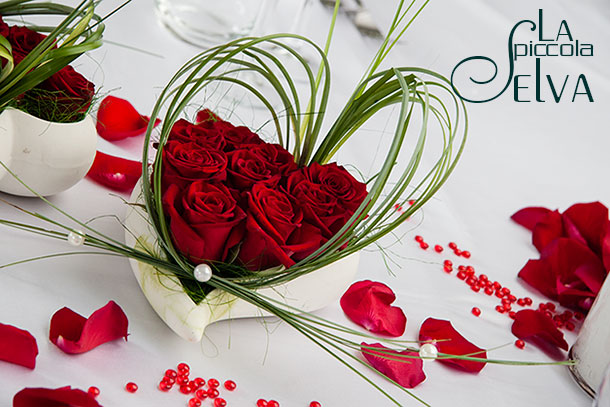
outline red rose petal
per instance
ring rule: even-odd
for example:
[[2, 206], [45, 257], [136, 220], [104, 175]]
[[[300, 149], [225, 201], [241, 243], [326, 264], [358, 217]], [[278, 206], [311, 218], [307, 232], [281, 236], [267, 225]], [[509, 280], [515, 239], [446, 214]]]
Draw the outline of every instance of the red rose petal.
[[38, 388], [25, 388], [16, 394], [13, 399], [13, 407], [101, 407], [99, 403], [95, 400], [94, 396], [88, 393], [78, 389], [71, 389], [70, 386], [56, 389]]
[[569, 237], [576, 238], [582, 238], [587, 245], [596, 253], [601, 253], [601, 243], [607, 231], [608, 219], [608, 208], [599, 202], [594, 202], [590, 203], [581, 203], [573, 205], [562, 214], [564, 221], [572, 227], [566, 228]]
[[522, 310], [517, 312], [511, 329], [513, 334], [520, 339], [524, 339], [536, 337], [567, 351], [569, 347], [564, 338], [563, 334], [555, 325], [551, 317], [544, 313], [532, 310]]
[[121, 308], [114, 301], [110, 301], [108, 304], [94, 312], [88, 319], [86, 319], [68, 308], [62, 308], [53, 315], [50, 326], [50, 341], [60, 348], [64, 353], [73, 354], [84, 353], [102, 344], [122, 337], [127, 340], [128, 319]]
[[554, 240], [562, 236], [563, 236], [564, 227], [561, 214], [557, 211], [552, 211], [542, 218], [535, 226], [533, 230], [532, 241], [534, 245], [540, 253], [549, 244]]
[[219, 116], [214, 113], [210, 110], [209, 109], [205, 109], [203, 110], [198, 112], [196, 116], [196, 124], [212, 120], [213, 121], [222, 121]]
[[340, 300], [341, 306], [345, 314], [355, 323], [374, 333], [397, 337], [404, 333], [406, 325], [406, 317], [403, 311], [398, 307], [389, 306], [395, 301], [396, 297], [392, 290], [384, 284], [367, 280], [354, 283], [345, 293]]
[[128, 192], [132, 190], [142, 174], [142, 163], [113, 156], [97, 151], [95, 159], [93, 164], [86, 177], [88, 177], [96, 182], [113, 190], [123, 192]]
[[[428, 318], [422, 325], [419, 332], [419, 342], [425, 342], [436, 341], [435, 345], [440, 353], [444, 354], [460, 356], [467, 356], [486, 359], [487, 355], [485, 350], [478, 347], [467, 340], [460, 333], [455, 330], [450, 322], [445, 320], [440, 320], [432, 318]], [[453, 367], [457, 367], [467, 372], [473, 373], [477, 373], [484, 368], [487, 362], [482, 362], [458, 359], [443, 358], [439, 358], [438, 361]]]
[[[361, 352], [370, 365], [378, 371], [402, 386], [408, 388], [413, 388], [425, 380], [426, 377], [423, 371], [423, 362], [418, 356], [417, 352], [404, 351], [400, 352], [389, 349], [378, 343], [372, 344], [361, 343]], [[376, 351], [369, 348], [375, 348], [381, 351]], [[403, 357], [405, 356], [414, 356], [412, 357]]]
[[36, 340], [29, 332], [10, 325], [0, 324], [0, 359], [7, 362], [20, 365], [31, 369], [35, 369], [36, 359], [38, 351]]
[[610, 222], [609, 222], [606, 228], [606, 232], [602, 238], [601, 247], [602, 245], [602, 256], [604, 265], [606, 270], [610, 270]]
[[528, 207], [520, 210], [511, 216], [511, 219], [522, 226], [523, 226], [530, 230], [533, 230], [536, 224], [542, 220], [550, 211], [549, 209], [542, 207]]
[[[96, 128], [99, 135], [103, 138], [109, 141], [115, 141], [142, 134], [146, 131], [150, 118], [139, 114], [135, 108], [127, 100], [108, 95], [101, 103], [97, 115], [97, 121]], [[155, 126], [159, 124], [160, 120], [156, 119]]]

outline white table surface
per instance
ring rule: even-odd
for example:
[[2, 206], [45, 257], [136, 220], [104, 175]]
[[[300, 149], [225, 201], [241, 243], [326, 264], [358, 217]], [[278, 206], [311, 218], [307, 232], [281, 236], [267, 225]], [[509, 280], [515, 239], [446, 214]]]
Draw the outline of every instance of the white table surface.
[[[605, 0], [568, 1], [433, 0], [388, 61], [395, 65], [425, 66], [448, 75], [457, 62], [471, 55], [486, 55], [500, 61], [500, 75], [505, 74], [505, 50], [508, 33], [517, 20], [536, 17], [542, 7], [551, 27], [566, 18], [574, 35], [595, 45], [595, 57], [564, 59], [547, 63], [554, 74], [586, 74], [596, 102], [514, 103], [511, 90], [493, 102], [469, 106], [471, 126], [467, 148], [457, 169], [443, 189], [402, 231], [410, 231], [402, 245], [393, 248], [401, 255], [393, 277], [383, 265], [379, 251], [364, 252], [357, 277], [387, 282], [394, 290], [408, 319], [405, 339], [415, 339], [421, 323], [429, 316], [451, 320], [460, 332], [484, 349], [514, 342], [508, 318], [493, 311], [496, 301], [484, 295], [475, 295], [463, 283], [441, 271], [444, 256], [420, 250], [412, 236], [422, 234], [428, 242], [445, 244], [452, 240], [473, 253], [469, 265], [512, 288], [516, 295], [543, 298], [517, 280], [517, 273], [529, 258], [537, 257], [528, 233], [508, 219], [513, 212], [525, 206], [538, 205], [564, 209], [573, 203], [599, 200], [610, 205], [610, 192], [606, 179], [610, 171], [610, 139], [606, 125], [610, 92], [608, 76], [610, 37], [610, 6]], [[164, 370], [186, 360], [203, 378], [234, 379], [240, 387], [233, 393], [224, 392], [230, 406], [251, 407], [259, 397], [278, 399], [283, 407], [306, 407], [314, 398], [327, 407], [360, 406], [388, 406], [392, 403], [292, 329], [281, 324], [267, 328], [257, 319], [211, 325], [203, 343], [187, 343], [172, 333], [154, 313], [139, 289], [126, 259], [92, 256], [75, 256], [0, 269], [0, 322], [27, 329], [37, 338], [40, 354], [34, 371], [0, 362], [0, 406], [10, 406], [13, 395], [23, 387], [98, 386], [102, 393], [98, 400], [104, 406], [185, 406], [187, 398], [175, 390], [166, 395], [155, 388]], [[164, 55], [160, 58], [109, 43], [76, 63], [103, 91], [130, 100], [143, 114], [149, 112], [162, 85], [197, 49], [172, 37], [155, 19], [152, 0], [136, 0], [108, 22], [105, 39]], [[434, 406], [589, 406], [591, 401], [572, 380], [566, 367], [514, 367], [489, 365], [478, 375], [462, 374], [437, 363], [426, 362], [427, 380], [415, 389], [416, 394]], [[117, 341], [78, 356], [67, 356], [47, 340], [50, 316], [65, 305], [86, 316], [112, 299], [122, 306], [129, 319], [129, 342]], [[362, 37], [345, 17], [340, 18], [330, 58], [334, 75], [332, 110], [336, 111], [361, 74], [378, 43]], [[106, 214], [122, 215], [126, 208], [119, 197], [85, 179], [71, 189], [52, 198], [52, 202], [83, 220]], [[0, 263], [67, 250], [67, 245], [3, 228], [0, 234]], [[522, 350], [510, 345], [489, 354], [494, 358], [547, 361], [549, 357], [531, 345]], [[139, 159], [140, 138], [111, 145], [100, 139], [100, 150]], [[323, 40], [330, 12], [316, 5], [307, 29], [314, 38]], [[352, 145], [339, 155], [340, 161], [358, 164], [365, 161], [368, 149]], [[389, 17], [394, 1], [368, 2], [375, 19], [381, 23]], [[54, 213], [39, 201], [1, 195], [5, 199], [47, 214]], [[122, 237], [122, 227], [111, 219], [101, 219], [96, 225], [113, 236]], [[337, 303], [319, 314], [348, 324]], [[0, 206], [1, 218], [28, 219], [5, 206]], [[141, 388], [135, 395], [124, 391], [125, 382], [134, 380]], [[386, 386], [408, 406], [418, 403]], [[99, 11], [109, 10], [119, 2], [104, 1]], [[476, 305], [484, 312], [478, 319], [469, 310]], [[575, 334], [567, 334], [568, 342], [573, 343]]]

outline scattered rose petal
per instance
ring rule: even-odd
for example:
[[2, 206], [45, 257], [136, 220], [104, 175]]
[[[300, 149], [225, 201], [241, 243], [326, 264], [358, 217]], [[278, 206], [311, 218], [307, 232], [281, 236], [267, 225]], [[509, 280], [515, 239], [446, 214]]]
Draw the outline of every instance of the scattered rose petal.
[[[142, 115], [126, 100], [112, 96], [108, 96], [101, 101], [97, 116], [97, 121], [96, 128], [99, 135], [103, 138], [109, 141], [115, 141], [142, 134], [146, 131], [150, 118]], [[159, 124], [160, 120], [156, 119], [155, 126]]]
[[573, 205], [565, 211], [562, 215], [568, 237], [575, 239], [590, 247], [593, 252], [601, 255], [603, 242], [607, 232], [608, 219], [609, 213], [608, 208], [599, 202], [593, 202], [589, 203], [581, 203]]
[[511, 219], [520, 225], [532, 231], [537, 223], [541, 221], [550, 211], [549, 209], [542, 207], [528, 207], [520, 210], [511, 216]]
[[[373, 368], [404, 387], [409, 388], [413, 388], [422, 382], [426, 379], [423, 369], [423, 362], [419, 357], [418, 353], [405, 350], [401, 352], [392, 350], [378, 343], [370, 344], [363, 343], [361, 345], [361, 352], [365, 358]], [[379, 349], [379, 351], [371, 349], [372, 348]]]
[[567, 351], [569, 347], [564, 338], [563, 334], [555, 325], [551, 317], [544, 313], [532, 310], [522, 310], [517, 312], [511, 329], [513, 334], [520, 339], [539, 338], [547, 342]]
[[49, 340], [66, 353], [73, 354], [84, 353], [104, 343], [121, 338], [127, 339], [128, 320], [122, 309], [113, 300], [96, 311], [87, 319], [65, 307], [56, 312], [51, 319]]
[[540, 253], [545, 247], [556, 239], [562, 236], [564, 232], [562, 217], [558, 210], [550, 212], [534, 226], [532, 237], [532, 242]]
[[36, 340], [29, 332], [10, 325], [0, 324], [0, 359], [7, 362], [20, 365], [31, 369], [35, 369], [36, 359], [38, 351]]
[[91, 179], [104, 186], [116, 191], [124, 192], [128, 192], [132, 190], [142, 174], [142, 164], [139, 162], [113, 156], [97, 151], [95, 159], [93, 164], [87, 175]]
[[78, 389], [73, 389], [68, 386], [56, 389], [40, 388], [25, 388], [16, 394], [13, 399], [13, 407], [101, 407], [95, 399], [93, 395]]
[[367, 280], [354, 283], [345, 293], [340, 300], [341, 306], [345, 314], [355, 323], [374, 333], [397, 337], [404, 333], [406, 325], [406, 317], [403, 311], [398, 307], [389, 306], [395, 301], [396, 297], [392, 290], [384, 284]]
[[[467, 356], [486, 359], [487, 355], [485, 350], [478, 347], [470, 342], [457, 332], [449, 321], [427, 318], [420, 328], [419, 335], [419, 343], [436, 341], [435, 345], [438, 349], [439, 353], [460, 356]], [[484, 368], [486, 362], [447, 358], [448, 359], [438, 358], [439, 362], [458, 368], [471, 373], [477, 373]]]

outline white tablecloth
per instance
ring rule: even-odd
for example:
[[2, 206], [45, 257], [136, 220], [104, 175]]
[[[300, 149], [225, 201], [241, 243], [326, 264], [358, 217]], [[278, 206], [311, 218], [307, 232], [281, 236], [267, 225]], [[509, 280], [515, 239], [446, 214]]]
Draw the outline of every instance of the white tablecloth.
[[[509, 318], [494, 311], [495, 299], [473, 293], [461, 281], [442, 272], [441, 260], [455, 256], [422, 251], [412, 239], [418, 233], [428, 241], [445, 245], [451, 240], [473, 252], [469, 264], [511, 288], [519, 296], [529, 295], [539, 302], [543, 298], [517, 280], [517, 273], [528, 259], [538, 256], [526, 231], [510, 221], [510, 214], [525, 206], [536, 205], [564, 209], [573, 203], [599, 200], [610, 205], [606, 176], [610, 173], [610, 140], [607, 131], [610, 85], [608, 78], [610, 5], [604, 0], [570, 1], [437, 0], [430, 3], [388, 60], [393, 65], [424, 66], [448, 75], [459, 60], [478, 54], [497, 59], [501, 77], [506, 78], [506, 47], [509, 31], [520, 19], [536, 19], [543, 8], [549, 32], [555, 32], [561, 20], [566, 20], [574, 36], [594, 45], [594, 57], [543, 59], [544, 70], [562, 80], [569, 73], [571, 82], [579, 74], [586, 74], [595, 102], [579, 97], [572, 104], [573, 81], [566, 86], [567, 98], [556, 104], [545, 86], [546, 103], [514, 103], [512, 88], [492, 102], [468, 106], [471, 122], [468, 145], [459, 166], [443, 189], [402, 231], [409, 231], [401, 245], [395, 246], [395, 276], [389, 274], [376, 250], [363, 253], [358, 277], [386, 282], [397, 293], [397, 303], [409, 318], [404, 339], [415, 339], [421, 323], [429, 316], [451, 320], [462, 334], [484, 349], [509, 344], [489, 354], [493, 358], [544, 361], [551, 359], [532, 345], [520, 350], [513, 346]], [[176, 391], [161, 393], [155, 387], [165, 370], [184, 360], [203, 378], [234, 379], [239, 387], [234, 393], [224, 392], [230, 406], [251, 407], [259, 397], [279, 400], [284, 407], [307, 406], [314, 398], [326, 406], [390, 406], [389, 401], [295, 331], [283, 324], [264, 325], [260, 320], [243, 320], [210, 326], [204, 343], [186, 343], [171, 332], [159, 319], [140, 292], [126, 259], [96, 256], [72, 257], [19, 265], [0, 271], [0, 322], [27, 329], [37, 338], [40, 351], [35, 371], [0, 362], [0, 406], [10, 405], [13, 395], [23, 387], [98, 386], [102, 393], [98, 399], [104, 406], [185, 406], [187, 398]], [[174, 38], [156, 22], [151, 0], [138, 0], [108, 20], [105, 38], [112, 42], [75, 63], [105, 92], [129, 99], [141, 112], [148, 113], [165, 82], [197, 49]], [[433, 406], [587, 406], [592, 401], [575, 385], [566, 367], [516, 367], [489, 365], [478, 375], [459, 373], [435, 362], [425, 362], [427, 380], [413, 391]], [[117, 341], [78, 356], [67, 356], [47, 340], [50, 316], [65, 305], [86, 316], [112, 299], [121, 305], [129, 318], [129, 342]], [[341, 16], [331, 52], [334, 85], [331, 112], [339, 109], [379, 43], [361, 36], [345, 16]], [[71, 189], [52, 198], [52, 202], [83, 220], [106, 214], [122, 215], [126, 210], [122, 200], [86, 179]], [[67, 249], [68, 245], [3, 228], [0, 234], [0, 264]], [[99, 139], [101, 151], [139, 159], [140, 138], [111, 145]], [[308, 34], [321, 41], [331, 14], [317, 4], [307, 27]], [[380, 27], [389, 18], [394, 1], [366, 2]], [[341, 153], [340, 160], [358, 165], [369, 151], [354, 144]], [[55, 213], [39, 201], [2, 195], [6, 199], [47, 214]], [[95, 221], [99, 228], [120, 239], [123, 228], [110, 217]], [[348, 324], [337, 303], [319, 314]], [[2, 204], [0, 217], [24, 220], [29, 219]], [[134, 380], [141, 388], [135, 395], [125, 392], [124, 384]], [[386, 385], [406, 406], [418, 403]], [[119, 2], [104, 2], [99, 11], [109, 10]], [[483, 311], [478, 319], [469, 313], [474, 305]], [[531, 58], [521, 65], [532, 74]], [[576, 335], [567, 333], [567, 339], [572, 344]], [[384, 381], [370, 373], [377, 383]]]

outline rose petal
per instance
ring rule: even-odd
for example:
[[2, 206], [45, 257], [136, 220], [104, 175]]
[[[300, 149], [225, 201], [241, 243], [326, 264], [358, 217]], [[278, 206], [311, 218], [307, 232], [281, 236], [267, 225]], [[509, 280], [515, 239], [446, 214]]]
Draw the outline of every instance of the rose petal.
[[374, 333], [397, 337], [404, 333], [406, 325], [406, 317], [403, 311], [399, 307], [389, 306], [395, 301], [396, 296], [390, 288], [382, 283], [367, 280], [353, 283], [342, 297], [340, 301], [341, 306], [345, 314], [355, 323]]
[[[365, 358], [373, 368], [404, 387], [409, 388], [413, 388], [422, 382], [426, 379], [423, 369], [423, 363], [416, 352], [404, 351], [400, 352], [389, 349], [378, 343], [370, 344], [363, 343], [361, 345], [361, 352]], [[375, 348], [380, 350], [378, 351], [369, 348]]]
[[563, 236], [563, 223], [561, 215], [558, 211], [551, 211], [538, 222], [536, 224], [533, 230], [532, 241], [534, 245], [538, 250], [540, 252], [550, 243], [554, 240], [562, 236]]
[[542, 220], [550, 211], [549, 209], [542, 207], [528, 207], [520, 210], [511, 216], [511, 219], [522, 226], [523, 226], [530, 230], [533, 230], [536, 224]]
[[113, 190], [123, 192], [128, 192], [132, 190], [142, 174], [142, 164], [139, 162], [113, 156], [97, 151], [95, 159], [93, 164], [86, 177], [88, 177], [96, 182]]
[[606, 228], [606, 232], [602, 238], [602, 244], [601, 242], [602, 250], [602, 255], [603, 261], [605, 268], [606, 271], [610, 270], [610, 222], [609, 222]]
[[588, 245], [595, 253], [601, 253], [601, 244], [602, 240], [605, 235], [608, 223], [608, 208], [599, 202], [594, 202], [590, 203], [581, 203], [573, 205], [562, 214], [564, 221], [569, 221], [571, 227], [565, 229], [569, 237], [577, 238], [580, 237], [584, 239], [584, 243]]
[[[108, 95], [101, 103], [97, 115], [97, 121], [96, 128], [99, 135], [103, 138], [109, 141], [115, 141], [142, 134], [146, 131], [150, 118], [139, 114], [135, 108], [127, 100]], [[159, 125], [160, 121], [158, 118], [155, 122], [155, 126]]]
[[219, 116], [215, 114], [215, 113], [208, 109], [204, 109], [204, 110], [199, 111], [196, 116], [196, 124], [199, 124], [203, 122], [212, 121], [222, 121]]
[[[440, 320], [432, 318], [428, 318], [422, 325], [419, 332], [419, 342], [425, 342], [436, 341], [435, 345], [440, 353], [450, 355], [475, 357], [485, 359], [487, 358], [486, 351], [471, 343], [455, 330], [450, 322], [445, 320]], [[453, 367], [459, 368], [467, 372], [473, 373], [477, 373], [484, 368], [486, 362], [447, 358], [439, 358], [438, 361]]]
[[539, 338], [564, 350], [568, 350], [569, 346], [565, 340], [563, 334], [555, 325], [551, 317], [544, 313], [532, 310], [522, 310], [517, 312], [511, 330], [514, 335], [520, 339]]
[[114, 301], [110, 301], [108, 304], [94, 312], [87, 320], [85, 318], [66, 307], [61, 309], [54, 314], [51, 320], [49, 339], [53, 343], [66, 353], [71, 354], [84, 353], [104, 343], [121, 338], [127, 339], [128, 320], [122, 309]]
[[16, 394], [13, 399], [13, 407], [102, 407], [97, 402], [93, 396], [84, 391], [66, 386], [58, 389], [36, 388], [25, 388]]
[[35, 369], [36, 359], [38, 351], [36, 340], [29, 332], [10, 325], [0, 324], [0, 359], [7, 362], [20, 365], [31, 369]]

